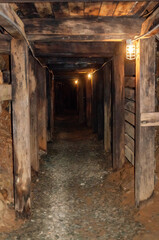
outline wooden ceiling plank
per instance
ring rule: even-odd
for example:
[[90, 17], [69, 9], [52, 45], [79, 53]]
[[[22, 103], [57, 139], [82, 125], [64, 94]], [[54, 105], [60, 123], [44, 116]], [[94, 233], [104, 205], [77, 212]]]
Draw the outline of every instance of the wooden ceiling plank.
[[35, 7], [40, 17], [48, 17], [53, 16], [52, 7], [51, 3], [47, 2], [48, 3], [35, 3]]
[[70, 15], [69, 7], [67, 2], [61, 2], [63, 3], [59, 2], [55, 2], [57, 3], [53, 3], [53, 10], [55, 15], [55, 19], [64, 18], [69, 17]]
[[68, 3], [70, 11], [70, 16], [73, 17], [83, 17], [84, 15], [84, 3], [82, 2], [70, 2]]
[[38, 14], [38, 13], [35, 7], [34, 3], [18, 3], [16, 2], [17, 5], [19, 9], [20, 13], [20, 17], [23, 18], [32, 18], [39, 17]]
[[135, 15], [139, 16], [141, 13], [142, 11], [143, 13], [143, 9], [147, 6], [147, 3], [145, 2], [136, 2], [130, 11], [129, 14], [129, 15], [133, 16], [131, 15]]
[[99, 14], [99, 16], [105, 17], [103, 16], [113, 16], [113, 14], [116, 8], [117, 4], [118, 3], [110, 2], [102, 2], [102, 4]]
[[126, 2], [122, 3], [124, 2], [119, 2], [114, 12], [113, 16], [117, 17], [122, 16], [127, 16], [131, 13], [131, 9], [132, 9], [135, 3], [136, 2]]
[[85, 5], [84, 14], [86, 16], [98, 16], [100, 10], [101, 4], [101, 2], [91, 3], [93, 2], [87, 3], [86, 1]]

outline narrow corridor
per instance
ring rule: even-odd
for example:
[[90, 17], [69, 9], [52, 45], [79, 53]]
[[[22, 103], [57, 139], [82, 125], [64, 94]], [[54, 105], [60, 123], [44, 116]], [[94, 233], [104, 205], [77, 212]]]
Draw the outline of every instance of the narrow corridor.
[[20, 229], [9, 234], [0, 235], [0, 239], [5, 239], [10, 240], [14, 239], [31, 240], [40, 240], [44, 239], [55, 240], [57, 239], [62, 240], [104, 240], [127, 239], [131, 240], [140, 231], [142, 231], [142, 226], [138, 223], [134, 221], [131, 208], [129, 210], [120, 207], [121, 190], [107, 181], [107, 177], [111, 172], [111, 167], [109, 157], [104, 153], [103, 149], [102, 142], [97, 140], [95, 136], [89, 130], [84, 127], [78, 126], [78, 120], [69, 115], [67, 119], [59, 116], [56, 128], [56, 134], [54, 143], [49, 143], [48, 148], [48, 155], [41, 160], [41, 168], [38, 177], [33, 176], [32, 209], [32, 215]]

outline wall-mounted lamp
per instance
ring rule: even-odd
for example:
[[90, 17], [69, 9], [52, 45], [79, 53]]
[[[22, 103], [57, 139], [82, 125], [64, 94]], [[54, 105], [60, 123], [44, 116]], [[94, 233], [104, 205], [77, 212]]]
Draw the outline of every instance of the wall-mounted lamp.
[[133, 40], [130, 39], [126, 40], [126, 59], [130, 60], [134, 60], [136, 56], [136, 52], [135, 45], [132, 41]]
[[91, 79], [92, 76], [90, 72], [88, 75], [88, 79]]

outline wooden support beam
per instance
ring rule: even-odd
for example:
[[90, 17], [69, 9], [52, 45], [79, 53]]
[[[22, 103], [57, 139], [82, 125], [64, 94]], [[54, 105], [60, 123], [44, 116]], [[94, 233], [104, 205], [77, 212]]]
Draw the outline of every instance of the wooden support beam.
[[0, 101], [12, 100], [12, 86], [9, 84], [0, 84]]
[[126, 44], [122, 43], [117, 45], [119, 46], [118, 47], [113, 60], [113, 68], [114, 72], [113, 87], [112, 92], [113, 90], [113, 168], [116, 169], [120, 169], [123, 165], [125, 161], [125, 152], [124, 154], [125, 149], [124, 128], [125, 121], [124, 116], [124, 97], [125, 99], [124, 92], [124, 53], [125, 45]]
[[47, 107], [46, 90], [46, 69], [41, 67], [41, 66], [37, 61], [36, 63], [36, 68], [37, 78], [38, 86], [37, 84], [38, 89], [37, 91], [38, 97], [37, 95], [38, 101], [37, 99], [38, 117], [38, 140], [39, 148], [44, 151], [47, 152]]
[[31, 206], [30, 199], [31, 170], [30, 149], [30, 112], [29, 89], [28, 66], [28, 49], [27, 45], [23, 40], [19, 40], [13, 39], [11, 42], [11, 53], [12, 85], [12, 89], [13, 99], [12, 103], [13, 117], [13, 137], [14, 165], [15, 189], [15, 208], [18, 213], [28, 215], [30, 212], [30, 204]]
[[98, 124], [97, 115], [97, 79], [96, 74], [93, 74], [92, 77], [92, 124], [93, 132], [96, 133], [98, 128], [97, 129]]
[[86, 78], [86, 122], [88, 127], [91, 127], [91, 123], [92, 111], [91, 113], [92, 109], [92, 79], [90, 79]]
[[141, 113], [141, 126], [143, 127], [158, 126], [159, 126], [159, 112], [152, 112], [150, 113]]
[[84, 103], [84, 82], [81, 78], [81, 80], [78, 85], [77, 88], [78, 86], [78, 101], [79, 117], [79, 123], [82, 124], [85, 122], [85, 118]]
[[111, 62], [110, 62], [106, 64], [103, 69], [104, 83], [104, 148], [106, 152], [111, 152], [111, 129], [112, 131], [111, 122], [112, 118], [111, 103], [112, 105], [111, 100], [112, 96], [111, 93], [112, 75], [112, 66]]
[[104, 139], [104, 99], [103, 101], [104, 97], [104, 90], [103, 92], [104, 88], [104, 83], [103, 74], [102, 70], [100, 71], [98, 71], [95, 73], [96, 77], [95, 76], [97, 85], [96, 88], [97, 94], [96, 99], [97, 103], [96, 101], [97, 113], [97, 129], [98, 139], [100, 140]]
[[114, 52], [114, 48], [116, 47], [116, 43], [108, 42], [80, 42], [76, 43], [74, 42], [70, 43], [66, 42], [46, 43], [37, 43], [37, 41], [34, 45], [34, 48], [36, 56], [43, 56], [47, 57], [51, 56], [56, 57], [56, 56], [61, 57], [103, 57], [109, 57], [113, 56]]
[[53, 41], [53, 34], [57, 37], [60, 36], [64, 40], [69, 35], [70, 40], [87, 40], [94, 41], [98, 35], [98, 41], [100, 36], [102, 36], [103, 41], [120, 41], [124, 39], [134, 38], [140, 34], [141, 26], [143, 20], [138, 18], [130, 18], [132, 17], [126, 18], [123, 17], [121, 18], [108, 17], [100, 19], [72, 19], [56, 20], [52, 21], [52, 19], [45, 19], [40, 18], [30, 19], [24, 19], [25, 28], [27, 36], [30, 40], [34, 41], [41, 40], [45, 41], [45, 37], [47, 34], [47, 41], [51, 36], [50, 40]]
[[55, 112], [54, 101], [55, 94], [54, 89], [54, 77], [53, 73], [52, 73], [48, 71], [46, 71], [47, 90], [47, 98], [48, 114], [47, 130], [48, 132], [48, 141], [53, 140], [54, 130], [54, 121], [55, 119], [54, 110]]
[[0, 24], [11, 36], [15, 38], [20, 39], [26, 38], [24, 29], [24, 25], [20, 18], [18, 16], [14, 11], [11, 6], [7, 3], [1, 3], [0, 6]]
[[39, 168], [39, 164], [38, 151], [39, 153], [38, 144], [38, 121], [37, 102], [37, 81], [36, 77], [35, 60], [30, 54], [29, 59], [29, 77], [30, 95], [30, 133], [31, 151], [31, 165], [34, 171], [38, 172]]
[[137, 46], [138, 52], [136, 60], [136, 103], [137, 101], [136, 108], [136, 145], [135, 176], [135, 199], [137, 206], [141, 202], [148, 199], [152, 196], [154, 189], [154, 177], [155, 163], [154, 150], [155, 152], [154, 145], [155, 129], [152, 127], [142, 127], [141, 117], [143, 113], [147, 113], [155, 111], [155, 76], [156, 48], [155, 37], [152, 37], [148, 39], [142, 39], [137, 41]]

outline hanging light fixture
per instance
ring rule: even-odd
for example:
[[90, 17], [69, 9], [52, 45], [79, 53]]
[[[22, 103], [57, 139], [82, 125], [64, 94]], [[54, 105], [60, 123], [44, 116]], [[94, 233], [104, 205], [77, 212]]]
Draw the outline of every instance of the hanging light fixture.
[[126, 59], [130, 60], [134, 60], [136, 56], [136, 52], [135, 45], [132, 41], [133, 40], [130, 39], [126, 40]]

